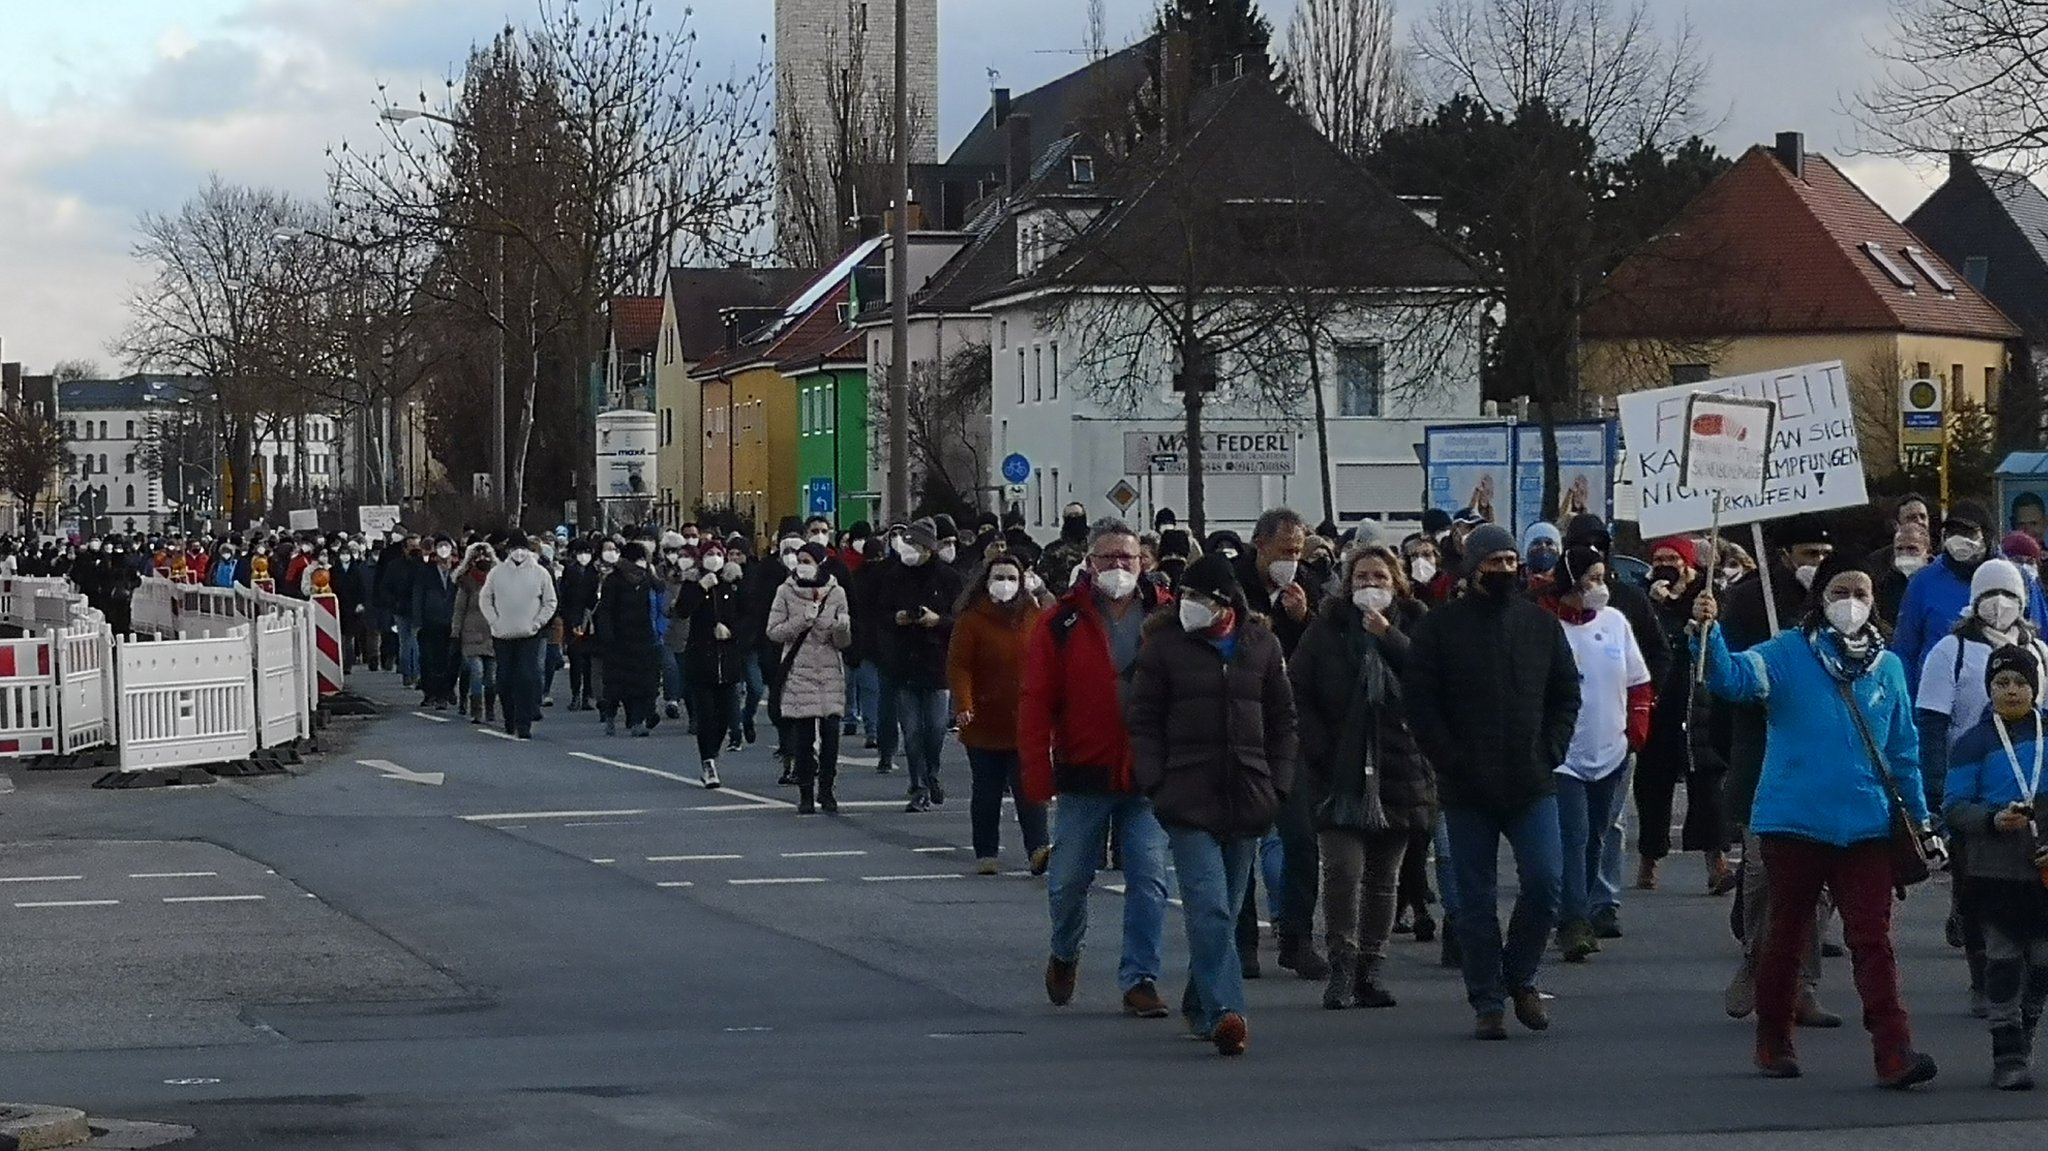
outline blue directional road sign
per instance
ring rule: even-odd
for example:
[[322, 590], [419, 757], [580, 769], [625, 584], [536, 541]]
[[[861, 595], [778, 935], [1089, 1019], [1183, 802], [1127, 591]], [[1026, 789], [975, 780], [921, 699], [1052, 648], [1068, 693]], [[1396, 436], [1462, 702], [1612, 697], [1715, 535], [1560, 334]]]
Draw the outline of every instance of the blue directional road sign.
[[1007, 482], [1013, 484], [1021, 484], [1027, 482], [1031, 474], [1030, 461], [1020, 453], [1011, 453], [1003, 460], [1001, 468], [1002, 474]]
[[835, 482], [833, 477], [814, 477], [809, 480], [808, 491], [809, 515], [833, 515], [835, 500]]

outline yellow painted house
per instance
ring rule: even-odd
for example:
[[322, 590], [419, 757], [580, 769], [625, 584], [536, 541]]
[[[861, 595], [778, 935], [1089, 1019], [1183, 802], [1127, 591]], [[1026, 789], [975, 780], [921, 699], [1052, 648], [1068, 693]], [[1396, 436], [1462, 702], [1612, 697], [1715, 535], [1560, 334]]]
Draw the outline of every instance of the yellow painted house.
[[1899, 395], [1906, 380], [1939, 379], [1955, 402], [1970, 400], [1995, 410], [2021, 333], [2003, 313], [1822, 155], [1807, 152], [1798, 133], [1784, 133], [1773, 147], [1754, 146], [1654, 239], [1615, 268], [1590, 302], [1581, 327], [1581, 383], [1586, 391], [1602, 395], [1839, 359], [1849, 371], [1863, 456], [1877, 471], [1889, 471], [1898, 459]]
[[716, 433], [703, 422], [704, 404], [699, 381], [691, 374], [697, 365], [728, 348], [727, 316], [767, 315], [807, 278], [803, 271], [780, 268], [677, 268], [671, 269], [663, 298], [659, 338], [654, 360], [655, 393], [654, 406], [658, 419], [657, 491], [659, 520], [670, 527], [689, 519], [698, 503], [723, 503], [723, 498], [709, 498], [729, 489], [722, 483], [708, 493], [703, 480], [709, 470], [706, 451]]
[[795, 382], [776, 367], [794, 350], [813, 346], [835, 329], [846, 331], [845, 307], [850, 297], [850, 286], [843, 277], [830, 291], [807, 293], [788, 310], [732, 348], [704, 360], [692, 373], [704, 406], [698, 421], [706, 429], [724, 429], [723, 441], [705, 450], [701, 491], [726, 495], [720, 502], [753, 521], [758, 537], [765, 540], [783, 517], [805, 514], [798, 476], [798, 402]]

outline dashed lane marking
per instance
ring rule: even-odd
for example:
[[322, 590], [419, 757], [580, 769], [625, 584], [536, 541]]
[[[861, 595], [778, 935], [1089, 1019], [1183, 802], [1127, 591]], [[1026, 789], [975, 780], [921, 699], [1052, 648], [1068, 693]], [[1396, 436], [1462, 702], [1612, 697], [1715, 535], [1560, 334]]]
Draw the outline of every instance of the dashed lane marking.
[[12, 905], [18, 909], [79, 908], [117, 906], [121, 901], [112, 899], [99, 899], [97, 900], [61, 900], [16, 902]]
[[743, 859], [743, 854], [694, 854], [688, 855], [651, 856], [644, 857], [646, 862], [654, 863], [733, 861]]
[[449, 717], [436, 715], [422, 711], [414, 711], [412, 714], [416, 717], [431, 722], [444, 724], [451, 721]]
[[569, 822], [562, 824], [563, 827], [572, 828], [625, 826], [633, 825], [634, 821], [630, 820], [599, 820], [595, 821], [587, 821]]
[[779, 855], [785, 859], [825, 858], [843, 858], [864, 856], [868, 854], [865, 850], [827, 850], [819, 851], [783, 852]]
[[904, 882], [930, 880], [955, 880], [965, 878], [960, 873], [940, 873], [938, 874], [919, 874], [864, 876], [860, 877], [863, 882]]
[[658, 888], [686, 888], [694, 886], [694, 881], [664, 881], [656, 883]]
[[602, 865], [608, 865], [617, 863], [616, 858], [595, 858], [590, 860], [591, 864]]
[[0, 884], [40, 883], [55, 882], [71, 882], [82, 881], [84, 877], [80, 875], [50, 875], [46, 876], [30, 876], [0, 877]]
[[218, 873], [213, 871], [189, 871], [181, 872], [132, 873], [127, 878], [138, 880], [204, 878], [212, 878], [217, 877]]
[[516, 812], [463, 815], [459, 819], [469, 822], [493, 822], [525, 820], [592, 819], [643, 815], [648, 813], [647, 809], [616, 809], [614, 810]]
[[482, 735], [498, 739], [515, 742], [520, 742], [516, 736], [487, 727], [478, 726], [474, 729]]
[[947, 853], [961, 850], [958, 846], [947, 845], [945, 846], [927, 846], [912, 848], [915, 853], [928, 854]]
[[728, 884], [738, 886], [754, 886], [819, 884], [829, 882], [823, 877], [760, 877], [758, 878], [736, 878], [727, 880]]
[[[665, 779], [706, 790], [705, 784], [699, 779], [586, 752], [576, 751], [567, 754], [584, 760]], [[795, 805], [787, 801], [758, 795], [728, 787], [718, 789], [722, 794], [749, 801], [758, 806], [794, 809]]]
[[166, 897], [162, 901], [167, 904], [220, 903], [249, 902], [264, 901], [268, 897], [258, 894], [247, 894], [243, 895], [226, 895]]

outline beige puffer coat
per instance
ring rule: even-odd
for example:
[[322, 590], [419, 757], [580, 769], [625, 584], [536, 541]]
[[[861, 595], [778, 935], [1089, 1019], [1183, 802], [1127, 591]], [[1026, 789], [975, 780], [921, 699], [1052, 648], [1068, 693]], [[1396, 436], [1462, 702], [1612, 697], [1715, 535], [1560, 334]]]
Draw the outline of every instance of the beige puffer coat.
[[[829, 576], [821, 587], [806, 588], [789, 579], [778, 587], [768, 615], [765, 637], [781, 646], [781, 658], [790, 667], [782, 690], [781, 713], [785, 718], [799, 719], [842, 716], [845, 704], [845, 666], [842, 653], [852, 643], [852, 623], [845, 591]], [[797, 645], [794, 663], [788, 663], [792, 645]]]

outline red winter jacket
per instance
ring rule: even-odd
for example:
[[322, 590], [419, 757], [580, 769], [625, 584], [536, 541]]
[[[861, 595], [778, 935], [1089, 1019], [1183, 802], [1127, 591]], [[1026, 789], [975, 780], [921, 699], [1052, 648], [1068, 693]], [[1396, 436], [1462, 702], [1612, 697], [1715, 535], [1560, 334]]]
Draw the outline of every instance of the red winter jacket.
[[[1118, 676], [1111, 656], [1107, 631], [1096, 606], [1092, 583], [1084, 577], [1044, 615], [1027, 642], [1018, 711], [1018, 748], [1022, 799], [1043, 804], [1057, 793], [1134, 795], [1130, 733], [1119, 703]], [[1171, 601], [1171, 594], [1142, 580], [1136, 594], [1145, 613]]]

